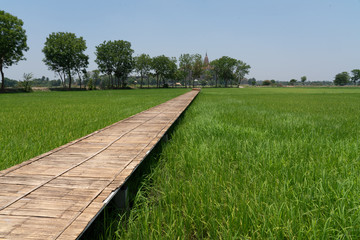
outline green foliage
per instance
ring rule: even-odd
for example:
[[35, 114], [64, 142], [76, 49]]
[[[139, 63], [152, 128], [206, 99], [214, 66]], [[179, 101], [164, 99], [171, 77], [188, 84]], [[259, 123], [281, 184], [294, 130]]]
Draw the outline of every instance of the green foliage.
[[141, 78], [140, 87], [141, 89], [143, 86], [143, 80], [144, 76], [148, 76], [149, 72], [150, 74], [151, 66], [151, 61], [152, 61], [151, 57], [147, 54], [141, 54], [140, 56], [136, 57], [135, 58], [135, 71], [139, 73]]
[[33, 74], [31, 73], [24, 73], [23, 76], [23, 81], [19, 82], [19, 86], [26, 92], [31, 92], [32, 90], [31, 86], [33, 77]]
[[5, 84], [5, 88], [8, 87], [15, 87], [17, 86], [19, 82], [15, 80], [11, 79], [5, 77], [5, 82], [4, 80]]
[[42, 50], [45, 56], [43, 60], [50, 70], [56, 72], [62, 79], [64, 83], [67, 74], [69, 82], [69, 88], [71, 88], [72, 78], [72, 73], [79, 73], [82, 69], [87, 67], [88, 63], [88, 56], [83, 53], [87, 49], [85, 40], [81, 37], [78, 38], [74, 33], [64, 32], [57, 32], [49, 35], [46, 40], [44, 48]]
[[360, 69], [354, 69], [351, 71], [352, 75], [351, 80], [352, 80], [355, 85], [357, 81], [360, 80]]
[[295, 79], [291, 79], [289, 83], [291, 84], [289, 85], [296, 85], [294, 84], [298, 81]]
[[125, 118], [147, 109], [188, 91], [184, 89], [177, 89], [161, 90], [151, 89], [133, 91], [120, 91], [106, 90], [102, 91], [60, 92], [36, 92], [29, 94], [22, 93], [14, 94], [0, 94], [0, 100], [2, 112], [0, 116], [0, 170], [10, 167], [76, 139]]
[[[114, 41], [105, 41], [101, 44], [96, 47], [96, 59], [95, 61], [98, 65], [99, 70], [104, 73], [108, 74], [111, 79], [113, 73], [117, 80], [117, 87], [120, 87], [120, 82], [122, 88], [126, 88], [126, 80], [130, 72], [134, 69], [135, 63], [132, 55], [134, 51], [131, 47], [131, 43], [127, 41], [122, 40], [118, 40]], [[113, 86], [113, 83], [110, 84]]]
[[266, 86], [270, 86], [272, 84], [270, 80], [264, 80], [262, 83], [262, 85]]
[[194, 88], [194, 80], [196, 79], [200, 79], [201, 76], [204, 70], [203, 62], [202, 57], [200, 54], [195, 54], [193, 55], [192, 56], [193, 61], [192, 64], [192, 72], [193, 86]]
[[227, 87], [228, 83], [238, 79], [238, 84], [243, 79], [245, 75], [249, 73], [250, 65], [247, 64], [240, 60], [237, 60], [233, 58], [225, 56], [224, 56], [220, 58], [212, 61], [210, 64], [212, 66], [216, 76], [225, 82], [225, 87]]
[[193, 55], [187, 54], [181, 54], [181, 56], [179, 58], [179, 67], [182, 72], [183, 72], [184, 76], [184, 82], [186, 88], [189, 82], [191, 78], [191, 73], [193, 62]]
[[345, 85], [349, 82], [350, 78], [349, 73], [347, 72], [343, 72], [338, 74], [335, 76], [334, 84], [336, 85], [340, 85], [341, 86]]
[[238, 80], [238, 84], [240, 84], [242, 79], [246, 76], [245, 75], [249, 74], [251, 66], [240, 60], [237, 60], [235, 72], [235, 76]]
[[248, 84], [254, 86], [256, 85], [256, 79], [255, 78], [251, 78], [249, 79], [248, 80]]
[[358, 139], [360, 132], [360, 123], [358, 119], [360, 112], [360, 89], [253, 88], [241, 89], [203, 89], [195, 101], [186, 112], [179, 125], [175, 128], [170, 141], [164, 145], [158, 165], [153, 169], [138, 194], [135, 206], [127, 222], [120, 222], [118, 234], [120, 239], [357, 239], [360, 234], [360, 220], [359, 216], [360, 166], [359, 162], [360, 146]]
[[301, 82], [304, 84], [307, 79], [307, 77], [306, 76], [302, 76], [301, 78]]
[[5, 86], [5, 79], [3, 69], [13, 65], [22, 60], [26, 60], [23, 56], [23, 52], [28, 50], [29, 48], [26, 43], [27, 39], [26, 32], [22, 27], [23, 25], [23, 21], [12, 15], [0, 9], [0, 71], [2, 79], [1, 89], [4, 90]]
[[176, 58], [171, 58], [165, 56], [165, 55], [162, 55], [152, 58], [151, 66], [157, 79], [157, 87], [160, 87], [160, 80], [164, 81], [162, 82], [164, 87], [166, 83], [165, 80], [168, 78], [175, 78], [175, 74], [177, 69], [176, 60]]

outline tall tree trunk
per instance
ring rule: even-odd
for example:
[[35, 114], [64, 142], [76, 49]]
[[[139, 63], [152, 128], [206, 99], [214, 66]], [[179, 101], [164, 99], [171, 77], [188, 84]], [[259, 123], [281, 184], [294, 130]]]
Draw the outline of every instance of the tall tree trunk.
[[63, 71], [63, 88], [66, 88], [66, 73], [67, 72]]
[[147, 76], [148, 88], [150, 88], [149, 83], [149, 76]]
[[159, 88], [159, 75], [157, 75], [157, 80], [156, 87]]
[[4, 90], [5, 88], [5, 80], [3, 70], [3, 65], [1, 61], [0, 65], [0, 69], [2, 80], [1, 86], [1, 90]]
[[143, 75], [141, 73], [141, 77], [140, 88], [144, 87], [143, 86]]
[[81, 83], [82, 81], [79, 71], [77, 71], [79, 79], [80, 87], [81, 90]]
[[71, 76], [71, 72], [72, 71], [68, 70], [69, 82], [69, 89], [71, 89], [71, 84], [72, 80]]

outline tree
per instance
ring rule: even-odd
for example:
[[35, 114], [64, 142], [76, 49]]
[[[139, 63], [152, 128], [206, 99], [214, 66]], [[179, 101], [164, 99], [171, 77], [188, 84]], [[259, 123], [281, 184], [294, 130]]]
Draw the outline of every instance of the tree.
[[117, 80], [117, 87], [120, 87], [120, 81], [122, 87], [126, 87], [126, 80], [129, 74], [134, 68], [135, 63], [132, 55], [134, 51], [131, 47], [131, 43], [127, 41], [121, 40], [114, 41], [104, 41], [103, 43], [96, 47], [96, 51], [95, 53], [97, 57], [95, 61], [98, 65], [99, 70], [104, 73], [105, 73], [109, 76], [111, 83], [112, 88], [113, 84], [112, 74], [114, 74]]
[[238, 80], [238, 85], [240, 85], [241, 81], [245, 76], [245, 75], [249, 73], [249, 68], [250, 70], [251, 66], [240, 60], [237, 60], [236, 65], [235, 74]]
[[217, 73], [220, 79], [224, 80], [225, 84], [225, 87], [227, 87], [228, 82], [233, 80], [236, 79], [235, 70], [236, 70], [237, 60], [233, 58], [227, 56], [223, 56], [215, 62], [216, 66], [215, 67], [218, 72]]
[[351, 78], [352, 82], [353, 80], [354, 86], [359, 79], [360, 81], [360, 69], [353, 69], [351, 72], [353, 76]]
[[[184, 70], [178, 69], [177, 69], [174, 75], [174, 79], [178, 82], [180, 82], [185, 79], [187, 75], [186, 72], [182, 71]], [[177, 86], [176, 83], [174, 84], [175, 88]]]
[[335, 76], [334, 84], [336, 85], [340, 85], [341, 86], [345, 85], [349, 82], [350, 78], [349, 73], [344, 71], [345, 72], [340, 73]]
[[187, 87], [187, 85], [188, 81], [190, 85], [191, 74], [192, 72], [193, 59], [193, 55], [187, 54], [181, 54], [180, 58], [179, 59], [179, 66], [180, 68], [184, 73], [185, 78], [184, 79], [185, 87]]
[[168, 79], [175, 79], [176, 77], [176, 72], [178, 68], [177, 67], [176, 63], [177, 61], [175, 57], [170, 57], [172, 58], [168, 58], [166, 66], [165, 73], [163, 80], [163, 84], [164, 88], [166, 86], [165, 82], [165, 78]]
[[211, 61], [210, 65], [212, 66], [214, 72], [215, 78], [215, 87], [218, 87], [218, 79], [220, 71], [220, 66], [219, 61], [220, 60], [216, 59], [212, 61]]
[[290, 81], [290, 85], [296, 85], [294, 84], [298, 81], [295, 79], [291, 79]]
[[170, 58], [163, 55], [159, 55], [161, 56], [154, 57], [152, 60], [151, 64], [153, 71], [154, 69], [154, 74], [156, 77], [157, 83], [157, 87], [160, 87], [160, 81], [163, 81], [163, 86], [165, 86], [165, 79], [168, 78], [172, 78], [176, 77], [174, 75], [177, 69], [176, 62], [176, 58]]
[[262, 83], [263, 86], [270, 86], [272, 84], [270, 80], [264, 80]]
[[251, 78], [249, 79], [248, 80], [248, 84], [253, 86], [256, 85], [256, 79], [255, 78]]
[[64, 32], [57, 32], [49, 35], [46, 40], [45, 45], [42, 51], [45, 55], [45, 58], [43, 60], [49, 69], [57, 73], [64, 82], [67, 74], [69, 81], [69, 89], [71, 88], [72, 78], [72, 73], [79, 73], [80, 69], [87, 67], [88, 63], [88, 56], [83, 53], [87, 49], [85, 40], [81, 37], [78, 38], [74, 33]]
[[100, 73], [101, 72], [108, 75], [109, 79], [109, 87], [113, 87], [113, 80], [112, 75], [114, 71], [114, 66], [112, 56], [112, 42], [110, 41], [107, 42], [105, 41], [97, 46], [96, 47], [96, 53], [95, 51], [96, 58], [95, 62], [97, 63]]
[[304, 84], [307, 79], [307, 77], [306, 76], [302, 76], [301, 79], [302, 84]]
[[28, 50], [29, 48], [26, 43], [27, 39], [26, 32], [22, 27], [23, 25], [23, 21], [12, 15], [4, 11], [0, 10], [0, 71], [2, 79], [1, 89], [4, 90], [5, 88], [5, 79], [3, 69], [13, 65], [17, 63], [21, 60], [26, 60], [23, 56], [23, 52]]
[[31, 86], [31, 82], [33, 78], [33, 74], [31, 73], [24, 73], [23, 76], [23, 81], [20, 82], [20, 86], [24, 89], [25, 92], [31, 92], [32, 90]]
[[148, 75], [151, 69], [151, 58], [149, 55], [145, 54], [141, 54], [140, 56], [136, 57], [135, 58], [135, 71], [139, 73], [141, 78], [140, 84], [140, 88], [142, 88], [143, 84], [143, 77], [146, 76], [148, 77]]
[[192, 67], [191, 65], [192, 73], [192, 84], [194, 88], [195, 83], [195, 79], [200, 79], [200, 78], [202, 74], [204, 69], [203, 70], [203, 65], [202, 56], [199, 54], [196, 54], [192, 55]]

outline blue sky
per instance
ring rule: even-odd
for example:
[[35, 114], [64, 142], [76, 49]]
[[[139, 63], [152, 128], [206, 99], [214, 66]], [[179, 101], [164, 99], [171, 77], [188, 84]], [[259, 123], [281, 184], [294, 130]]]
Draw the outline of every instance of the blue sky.
[[178, 57], [183, 53], [208, 53], [210, 61], [223, 56], [228, 56], [245, 61], [252, 66], [249, 76], [259, 80], [272, 79], [283, 81], [288, 81], [293, 78], [298, 79], [305, 74], [310, 81], [333, 80], [335, 75], [340, 72], [360, 68], [360, 0], [224, 0], [220, 1], [207, 0], [127, 0], [106, 0], [100, 1], [86, 0], [64, 0], [60, 1], [50, 0], [0, 0], [0, 8], [16, 16], [24, 21], [24, 27], [27, 33], [30, 50], [24, 54], [27, 60], [5, 70], [5, 76], [14, 79], [21, 79], [23, 74], [31, 72], [37, 77], [45, 76], [51, 79], [55, 78], [54, 73], [49, 71], [42, 61], [43, 57], [42, 49], [47, 36], [53, 32], [72, 32], [85, 39], [88, 47], [86, 52], [90, 57], [89, 71], [96, 69], [94, 47], [106, 40], [125, 40], [131, 42], [136, 55], [146, 53], [153, 57], [163, 54], [170, 57]]

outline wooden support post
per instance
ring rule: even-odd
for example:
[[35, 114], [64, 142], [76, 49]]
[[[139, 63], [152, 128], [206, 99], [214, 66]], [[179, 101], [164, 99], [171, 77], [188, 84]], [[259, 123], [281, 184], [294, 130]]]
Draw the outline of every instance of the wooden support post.
[[128, 191], [128, 187], [125, 185], [124, 184], [116, 194], [113, 200], [115, 201], [116, 206], [122, 209], [128, 209], [129, 207]]
[[169, 138], [168, 140], [168, 134], [166, 133], [163, 137], [163, 141], [166, 142], [168, 142]]

